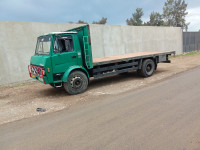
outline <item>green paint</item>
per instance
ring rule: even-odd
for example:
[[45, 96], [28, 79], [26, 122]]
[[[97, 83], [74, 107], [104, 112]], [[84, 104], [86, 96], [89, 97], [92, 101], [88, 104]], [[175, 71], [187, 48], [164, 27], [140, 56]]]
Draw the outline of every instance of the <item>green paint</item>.
[[71, 72], [75, 70], [79, 70], [86, 73], [86, 74], [89, 79], [89, 74], [87, 70], [84, 68], [80, 66], [71, 66], [71, 67], [67, 69], [67, 70], [64, 74], [62, 80], [63, 82], [67, 82], [68, 77]]
[[[41, 47], [45, 44], [41, 39], [47, 37], [51, 37], [50, 46], [50, 50], [49, 54], [45, 54], [41, 55], [42, 54], [35, 53], [35, 55], [31, 57], [30, 64], [44, 68], [46, 75], [44, 76], [45, 84], [54, 83], [66, 82], [70, 73], [76, 69], [81, 70], [86, 73], [89, 79], [89, 69], [93, 68], [92, 57], [89, 29], [88, 26], [81, 26], [83, 27], [76, 28], [66, 31], [68, 33], [55, 33], [44, 35], [39, 36], [38, 39], [44, 43], [39, 45], [43, 45]], [[61, 52], [62, 48], [58, 46], [59, 44], [63, 42], [63, 40], [66, 46], [66, 42], [72, 41], [72, 43], [70, 43], [70, 51], [62, 51]], [[37, 75], [36, 77], [31, 77], [33, 78], [38, 80], [38, 81], [42, 82]], [[47, 71], [50, 70], [50, 72]]]
[[84, 63], [85, 62], [88, 69], [92, 69], [93, 67], [92, 56], [91, 43], [90, 43], [91, 41], [90, 36], [89, 25], [84, 25], [86, 26], [83, 26], [69, 30], [66, 31], [73, 31], [77, 32], [77, 34], [81, 48], [82, 52], [82, 58], [84, 59]]

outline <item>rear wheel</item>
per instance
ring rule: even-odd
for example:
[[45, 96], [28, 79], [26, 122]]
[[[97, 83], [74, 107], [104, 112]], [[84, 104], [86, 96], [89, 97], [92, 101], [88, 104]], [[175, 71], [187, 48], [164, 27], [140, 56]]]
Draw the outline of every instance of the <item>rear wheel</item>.
[[88, 79], [86, 75], [84, 75], [86, 74], [80, 71], [73, 71], [69, 76], [67, 82], [64, 83], [64, 88], [66, 91], [67, 92], [72, 95], [83, 93], [87, 88], [88, 84]]
[[155, 66], [156, 68], [155, 62], [151, 59], [148, 59], [144, 60], [142, 64], [142, 68], [139, 70], [138, 71], [139, 75], [140, 75], [144, 77], [148, 77], [152, 75], [153, 75], [153, 74], [155, 70]]

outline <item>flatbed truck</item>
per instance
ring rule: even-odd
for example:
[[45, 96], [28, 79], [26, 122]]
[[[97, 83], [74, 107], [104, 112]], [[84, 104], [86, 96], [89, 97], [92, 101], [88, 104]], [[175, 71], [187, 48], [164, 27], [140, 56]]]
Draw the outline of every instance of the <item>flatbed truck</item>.
[[140, 76], [146, 77], [150, 77], [154, 72], [157, 68], [157, 63], [170, 63], [169, 56], [176, 53], [173, 51], [165, 52], [159, 51], [130, 53], [118, 55], [108, 56], [95, 58], [92, 53], [93, 51], [91, 42], [90, 29], [89, 25], [85, 25], [80, 27], [71, 29], [63, 32], [54, 32], [39, 36], [37, 40], [36, 48], [34, 56], [31, 57], [30, 64], [28, 67], [30, 77], [39, 81], [45, 84], [49, 84], [54, 87], [64, 87], [66, 92], [73, 95], [83, 93], [87, 88], [89, 83], [89, 79], [92, 78], [96, 79], [100, 78], [133, 71], [137, 71]]

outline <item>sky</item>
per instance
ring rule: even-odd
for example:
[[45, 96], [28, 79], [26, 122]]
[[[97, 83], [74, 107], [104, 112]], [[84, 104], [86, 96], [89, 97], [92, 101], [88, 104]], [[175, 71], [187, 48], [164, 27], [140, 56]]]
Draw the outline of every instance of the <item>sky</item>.
[[[142, 20], [147, 21], [149, 20], [149, 16], [151, 12], [158, 12], [162, 13], [162, 11], [164, 4], [167, 0], [0, 0], [0, 21], [14, 21], [37, 22], [54, 22], [58, 23], [77, 22], [78, 20], [82, 20], [91, 23], [99, 20], [103, 17], [107, 17], [107, 24], [120, 25], [126, 25], [126, 19], [131, 17], [133, 12], [135, 12], [136, 8], [142, 8], [144, 13]], [[188, 5], [187, 10], [188, 14], [185, 21], [190, 22], [189, 31], [200, 31], [200, 0], [185, 0]]]

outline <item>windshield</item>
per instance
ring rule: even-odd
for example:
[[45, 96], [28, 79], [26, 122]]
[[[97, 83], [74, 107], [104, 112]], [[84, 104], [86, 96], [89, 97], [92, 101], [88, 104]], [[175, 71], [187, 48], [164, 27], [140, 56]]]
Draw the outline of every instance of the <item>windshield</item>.
[[36, 51], [35, 54], [48, 55], [49, 55], [50, 51], [51, 41], [51, 36], [47, 36], [43, 37], [39, 37], [37, 41]]

